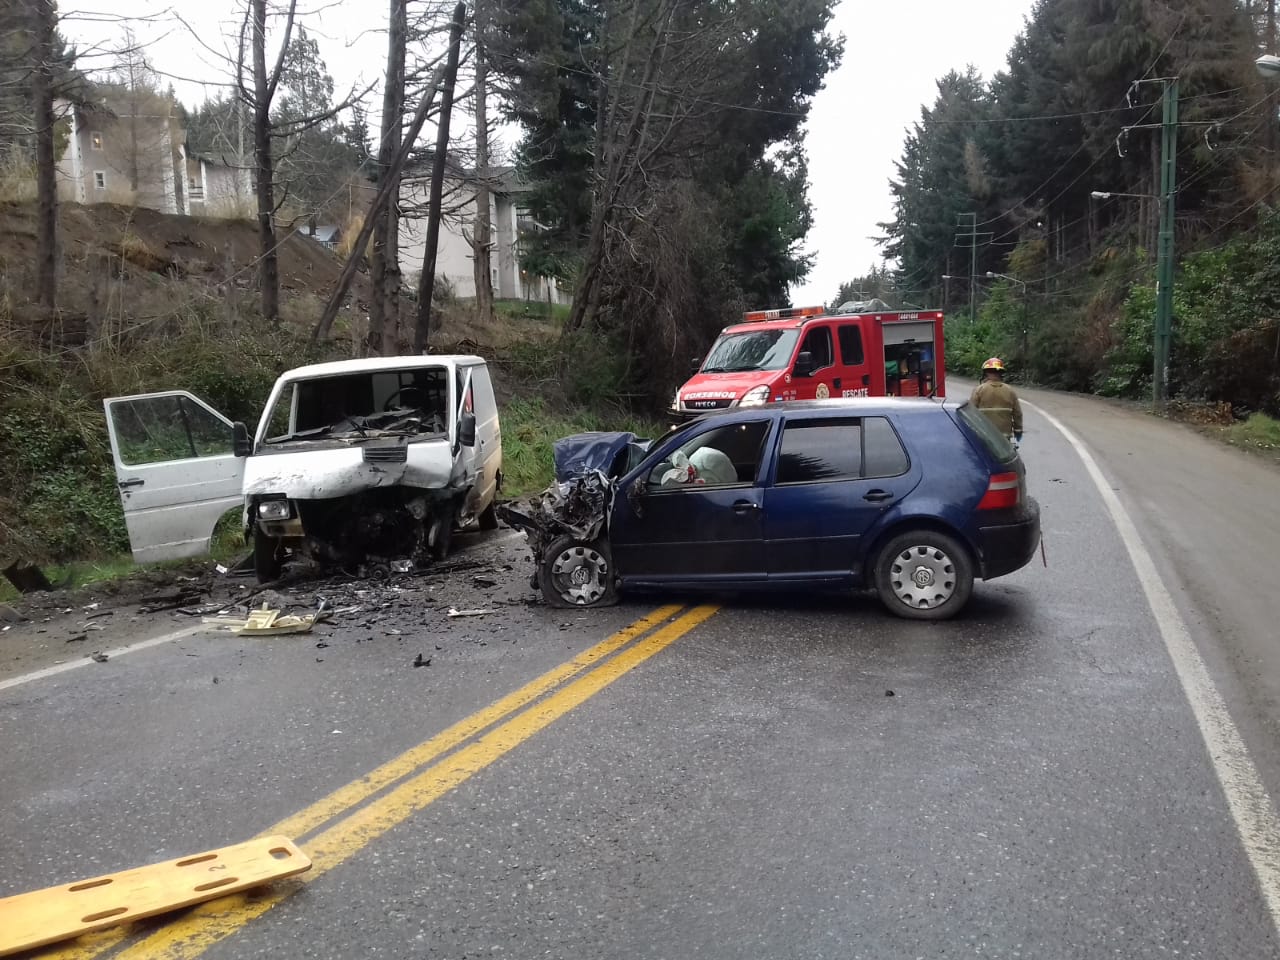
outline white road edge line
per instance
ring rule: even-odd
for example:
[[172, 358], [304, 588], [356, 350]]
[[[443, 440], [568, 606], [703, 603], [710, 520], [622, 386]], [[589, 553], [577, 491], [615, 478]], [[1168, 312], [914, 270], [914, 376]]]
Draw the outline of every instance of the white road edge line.
[[[77, 660], [65, 662], [0, 681], [0, 691], [90, 665], [97, 665], [95, 661], [87, 656]], [[195, 625], [184, 629], [136, 643], [107, 651], [110, 660], [131, 653], [158, 646], [210, 630], [206, 625]]]
[[1074, 448], [1100, 493], [1123, 540], [1198, 725], [1245, 850], [1256, 875], [1276, 929], [1280, 931], [1280, 820], [1245, 744], [1172, 598], [1128, 513], [1084, 444], [1059, 420], [1036, 405], [1023, 401], [1053, 425]]

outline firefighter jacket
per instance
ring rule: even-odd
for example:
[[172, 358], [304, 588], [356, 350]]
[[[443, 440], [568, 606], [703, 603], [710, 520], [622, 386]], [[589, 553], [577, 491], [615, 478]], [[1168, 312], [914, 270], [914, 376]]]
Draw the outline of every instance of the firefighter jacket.
[[1000, 380], [988, 380], [978, 385], [971, 394], [970, 402], [987, 416], [1004, 436], [1021, 435], [1023, 428], [1022, 413], [1017, 395], [1012, 387]]

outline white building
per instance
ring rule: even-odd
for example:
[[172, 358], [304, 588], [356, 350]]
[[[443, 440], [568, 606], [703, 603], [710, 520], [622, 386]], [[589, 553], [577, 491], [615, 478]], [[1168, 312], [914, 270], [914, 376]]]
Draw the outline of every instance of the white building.
[[[520, 269], [521, 240], [534, 225], [521, 209], [519, 199], [530, 188], [518, 180], [512, 167], [496, 167], [489, 178], [491, 230], [491, 283], [495, 298], [566, 302], [570, 299], [558, 289], [555, 279], [529, 276]], [[445, 279], [456, 296], [467, 300], [475, 297], [473, 237], [476, 212], [474, 172], [452, 164], [446, 167], [443, 204], [446, 211], [440, 226], [436, 265], [436, 277]], [[399, 254], [402, 273], [407, 277], [420, 273], [424, 262], [430, 180], [429, 169], [409, 172], [402, 182], [400, 196], [402, 215], [400, 222]]]

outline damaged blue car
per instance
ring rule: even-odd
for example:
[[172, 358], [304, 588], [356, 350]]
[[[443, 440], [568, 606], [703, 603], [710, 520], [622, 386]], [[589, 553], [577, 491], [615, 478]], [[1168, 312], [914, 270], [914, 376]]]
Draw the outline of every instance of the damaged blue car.
[[956, 615], [967, 604], [976, 579], [991, 580], [1025, 566], [1040, 542], [1039, 506], [1026, 492], [1025, 469], [1015, 449], [980, 412], [966, 404], [926, 399], [860, 398], [737, 408], [697, 419], [652, 443], [628, 434], [585, 434], [560, 440], [555, 451], [557, 482], [537, 499], [498, 511], [509, 525], [528, 534], [536, 565], [534, 580], [549, 606], [583, 607], [613, 604], [621, 591], [872, 589], [892, 613], [913, 619], [943, 619]]

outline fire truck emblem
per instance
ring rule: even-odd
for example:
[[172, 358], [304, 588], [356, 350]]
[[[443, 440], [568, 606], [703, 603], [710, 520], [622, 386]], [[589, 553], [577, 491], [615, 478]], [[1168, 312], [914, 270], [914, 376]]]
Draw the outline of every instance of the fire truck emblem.
[[828, 399], [830, 395], [830, 391], [828, 387], [825, 383], [820, 383], [816, 389], [816, 398], [820, 400]]

